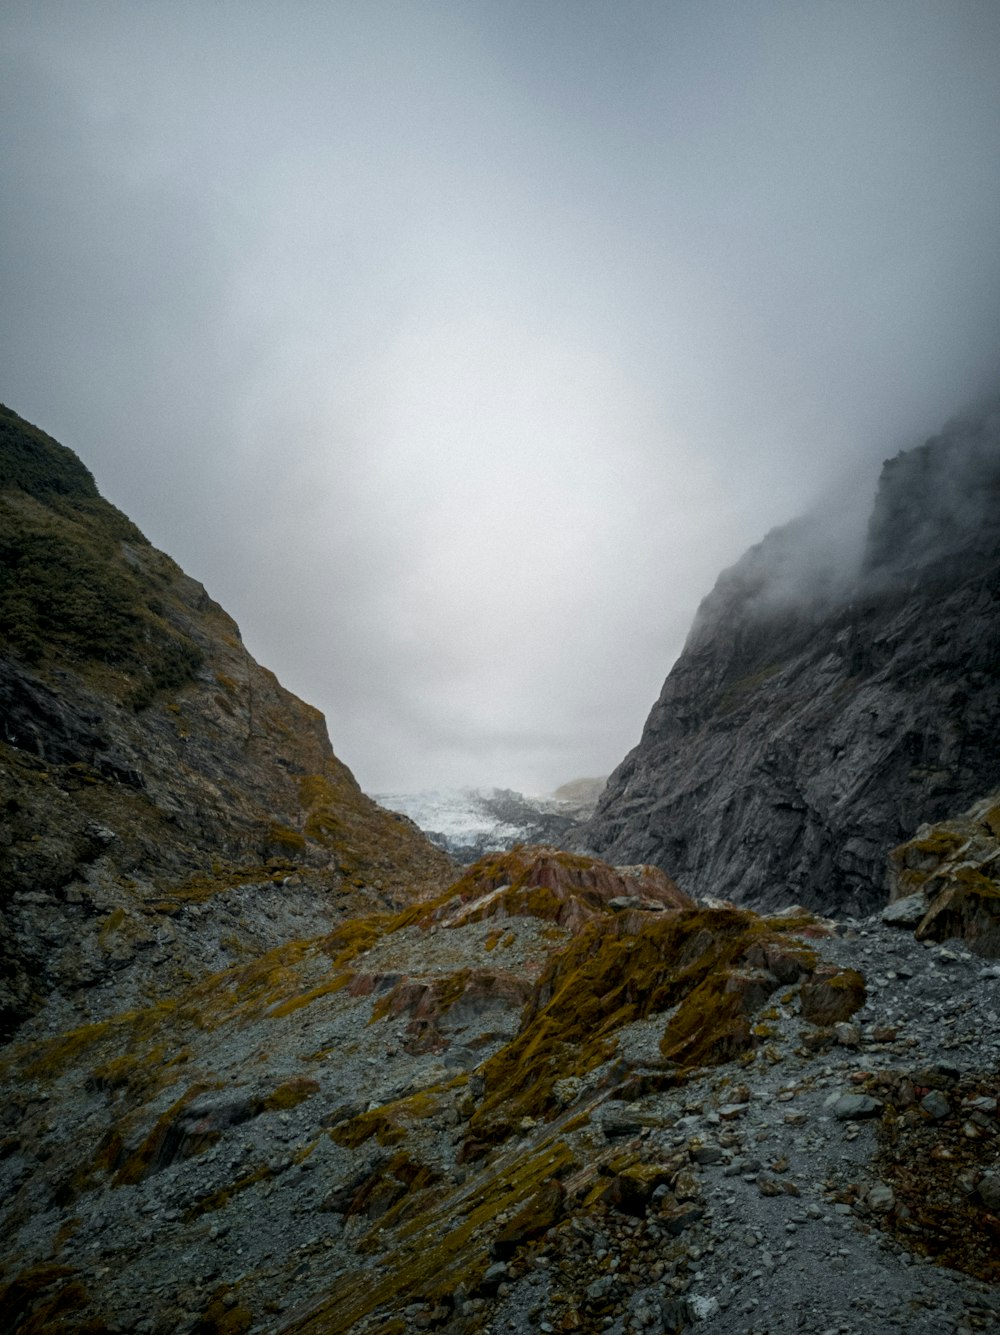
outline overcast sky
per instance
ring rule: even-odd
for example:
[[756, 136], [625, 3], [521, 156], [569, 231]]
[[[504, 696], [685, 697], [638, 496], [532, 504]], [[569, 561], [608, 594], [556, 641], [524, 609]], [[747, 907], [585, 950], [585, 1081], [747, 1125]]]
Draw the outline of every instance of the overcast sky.
[[996, 384], [1000, 338], [1000, 3], [974, 0], [685, 0], [192, 0], [5, 0], [0, 9], [0, 399], [77, 451], [108, 495], [236, 617], [251, 652], [326, 715], [335, 749], [369, 792], [491, 783], [534, 791], [612, 769], [635, 742], [699, 603], [720, 570], [771, 528], [819, 502], [829, 512], [871, 495], [881, 459], [919, 441]]

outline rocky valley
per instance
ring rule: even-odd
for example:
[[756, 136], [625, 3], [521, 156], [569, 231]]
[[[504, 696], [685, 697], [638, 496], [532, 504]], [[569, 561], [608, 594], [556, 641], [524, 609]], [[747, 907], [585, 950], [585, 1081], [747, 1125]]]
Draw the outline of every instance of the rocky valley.
[[636, 749], [613, 776], [594, 816], [559, 839], [490, 853], [460, 868], [407, 818], [369, 800], [331, 748], [324, 720], [248, 656], [232, 619], [104, 499], [75, 455], [4, 408], [0, 413], [0, 951], [4, 1048], [0, 1049], [0, 1329], [19, 1335], [256, 1335], [559, 1332], [861, 1335], [989, 1331], [1000, 1325], [1000, 819], [997, 418], [967, 423], [886, 466], [862, 564], [843, 579], [808, 566], [795, 528], [766, 538], [711, 593]]
[[506, 789], [431, 790], [426, 792], [376, 794], [376, 799], [382, 806], [409, 816], [431, 841], [460, 863], [468, 864], [488, 852], [508, 851], [520, 843], [559, 843], [574, 825], [591, 817], [605, 779], [581, 779], [563, 785], [553, 793], [545, 796], [533, 796]]

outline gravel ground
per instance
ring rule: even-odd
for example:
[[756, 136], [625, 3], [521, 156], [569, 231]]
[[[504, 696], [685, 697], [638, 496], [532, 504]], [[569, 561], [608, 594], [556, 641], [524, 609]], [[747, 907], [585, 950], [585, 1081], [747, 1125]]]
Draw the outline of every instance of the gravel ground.
[[[866, 972], [870, 999], [841, 1037], [825, 1051], [809, 1052], [801, 1043], [805, 1027], [791, 1007], [778, 1007], [771, 1057], [744, 1074], [750, 1097], [745, 1104], [727, 1104], [732, 1087], [729, 1075], [709, 1071], [677, 1091], [645, 1099], [630, 1109], [636, 1120], [651, 1123], [643, 1141], [652, 1158], [701, 1141], [721, 1151], [716, 1162], [694, 1166], [706, 1214], [678, 1240], [659, 1238], [643, 1253], [638, 1282], [620, 1287], [629, 1296], [618, 1314], [584, 1318], [582, 1329], [622, 1332], [672, 1330], [671, 1318], [722, 1335], [774, 1335], [794, 1331], [864, 1335], [891, 1328], [928, 1333], [1000, 1329], [1000, 1291], [909, 1248], [879, 1226], [885, 1218], [867, 1207], [863, 1192], [856, 1206], [836, 1200], [852, 1186], [878, 1187], [877, 1119], [839, 1119], [831, 1102], [862, 1087], [854, 1082], [881, 1071], [954, 1066], [962, 1077], [983, 1077], [995, 1101], [1000, 1092], [999, 966], [972, 955], [959, 943], [920, 945], [909, 932], [885, 926], [876, 918], [844, 923], [821, 951], [831, 961]], [[513, 1283], [486, 1330], [524, 1332], [564, 1329], [551, 1307], [552, 1265]], [[1000, 1141], [994, 1116], [989, 1134], [969, 1145], [980, 1171], [1000, 1167]], [[602, 1238], [589, 1257], [595, 1276], [612, 1273], [616, 1242]], [[648, 1239], [651, 1227], [629, 1223], [618, 1241], [623, 1256]], [[656, 1264], [651, 1255], [666, 1263], [666, 1279], [643, 1285], [641, 1268]], [[874, 1041], [873, 1034], [895, 1030], [890, 1041]], [[657, 1119], [673, 1124], [661, 1131]]]
[[[868, 1001], [850, 1021], [822, 1031], [802, 1020], [795, 986], [779, 989], [761, 1012], [762, 1040], [752, 1061], [732, 1062], [628, 1103], [615, 1097], [609, 1071], [655, 1065], [664, 1014], [622, 1028], [614, 1058], [570, 1089], [556, 1123], [529, 1123], [495, 1161], [459, 1162], [479, 1064], [517, 1032], [520, 1007], [493, 1002], [440, 1027], [443, 1041], [422, 1052], [410, 1013], [372, 1018], [400, 978], [431, 984], [461, 967], [535, 976], [564, 933], [526, 917], [427, 933], [411, 927], [382, 940], [351, 965], [365, 985], [339, 989], [280, 1015], [282, 997], [301, 997], [330, 977], [329, 960], [314, 946], [281, 967], [277, 992], [222, 1014], [218, 993], [205, 994], [199, 1022], [172, 1010], [147, 1039], [112, 1025], [83, 1057], [33, 1075], [27, 1046], [7, 1065], [6, 1136], [0, 1168], [5, 1283], [25, 1273], [62, 1291], [39, 1267], [62, 1266], [91, 1296], [79, 1320], [98, 1314], [107, 1331], [155, 1335], [178, 1331], [292, 1332], [348, 1329], [316, 1313], [318, 1305], [376, 1283], [394, 1257], [391, 1227], [383, 1244], [369, 1245], [378, 1209], [351, 1214], [358, 1191], [379, 1190], [398, 1147], [371, 1137], [352, 1147], [329, 1134], [370, 1109], [426, 1092], [427, 1106], [406, 1125], [405, 1154], [436, 1174], [427, 1227], [447, 1232], [482, 1195], [505, 1161], [516, 1166], [563, 1138], [579, 1168], [622, 1161], [670, 1166], [672, 1213], [660, 1210], [666, 1186], [637, 1209], [577, 1202], [545, 1230], [502, 1256], [494, 1243], [487, 1276], [435, 1301], [414, 1300], [358, 1318], [351, 1329], [374, 1331], [392, 1317], [405, 1328], [468, 1332], [666, 1332], [700, 1326], [719, 1335], [774, 1335], [787, 1331], [869, 1335], [898, 1327], [928, 1335], [1000, 1328], [998, 1288], [926, 1256], [927, 1233], [907, 1230], [901, 1183], [888, 1171], [883, 1142], [891, 1122], [916, 1137], [905, 1172], [960, 1207], [1000, 1165], [1000, 1128], [996, 1115], [1000, 1061], [1000, 968], [957, 945], [920, 945], [909, 932], [872, 919], [838, 924], [834, 934], [811, 942], [831, 963], [860, 969], [868, 980]], [[155, 1148], [163, 1166], [133, 1182], [92, 1167], [115, 1128], [131, 1150], [189, 1096], [188, 1154]], [[129, 1054], [152, 1082], [140, 1099], [134, 1071], [121, 1089], [94, 1074], [107, 1060]], [[981, 1255], [1000, 1257], [1000, 1237], [983, 1237]], [[293, 1095], [265, 1107], [276, 1089]]]

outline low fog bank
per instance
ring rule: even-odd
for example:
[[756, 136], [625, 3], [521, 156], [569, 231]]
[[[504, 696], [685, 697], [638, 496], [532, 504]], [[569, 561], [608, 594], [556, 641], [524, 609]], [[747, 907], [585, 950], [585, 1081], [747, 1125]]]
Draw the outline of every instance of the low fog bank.
[[717, 627], [721, 615], [755, 621], [809, 613], [819, 618], [833, 608], [913, 577], [914, 569], [939, 560], [970, 560], [994, 546], [1000, 523], [1000, 398], [951, 420], [936, 436], [885, 461], [873, 496], [866, 481], [847, 482], [824, 497], [810, 512], [772, 530], [722, 574], [699, 608], [685, 647], [694, 648]]
[[0, 157], [4, 161], [2, 398], [84, 458], [104, 492], [235, 617], [254, 656], [327, 716], [334, 745], [367, 792], [488, 783], [545, 792], [568, 775], [606, 773], [631, 745], [707, 591], [752, 542], [851, 478], [809, 521], [804, 555], [793, 531], [766, 549], [756, 587], [779, 601], [831, 591], [862, 545], [880, 463], [994, 384], [1000, 360], [1000, 6], [991, 0], [938, 5], [888, 0], [859, 4], [744, 3], [423, 0], [296, 0], [296, 4], [7, 0], [0, 8]]
[[919, 448], [902, 453], [886, 462], [870, 523], [862, 571], [862, 583], [897, 578], [914, 565], [967, 552], [970, 558], [994, 546], [1000, 523], [1000, 400], [995, 400], [981, 410], [951, 420], [942, 431]]

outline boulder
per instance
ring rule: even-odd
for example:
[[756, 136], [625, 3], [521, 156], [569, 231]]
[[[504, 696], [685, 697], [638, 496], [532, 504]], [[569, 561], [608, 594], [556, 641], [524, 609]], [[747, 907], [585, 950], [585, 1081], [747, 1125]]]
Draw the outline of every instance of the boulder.
[[838, 1120], [853, 1120], [864, 1119], [880, 1116], [884, 1105], [878, 1100], [868, 1095], [847, 1093], [837, 1098], [831, 1106], [833, 1114]]
[[991, 958], [1000, 958], [1000, 795], [994, 793], [958, 816], [920, 828], [914, 838], [892, 850], [889, 862], [891, 904], [883, 911], [883, 921], [915, 927], [918, 939], [940, 941], [962, 939], [974, 953]]
[[847, 1021], [866, 1001], [866, 989], [863, 976], [855, 970], [839, 968], [832, 965], [824, 965], [817, 969], [810, 978], [803, 981], [800, 990], [800, 1006], [803, 1017], [811, 1023], [820, 1026], [835, 1026], [838, 1022]]

